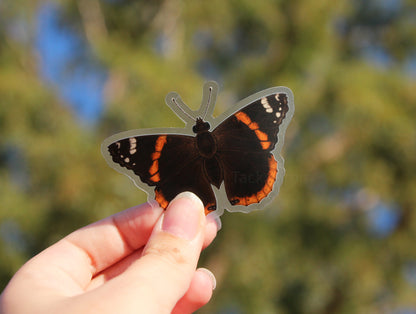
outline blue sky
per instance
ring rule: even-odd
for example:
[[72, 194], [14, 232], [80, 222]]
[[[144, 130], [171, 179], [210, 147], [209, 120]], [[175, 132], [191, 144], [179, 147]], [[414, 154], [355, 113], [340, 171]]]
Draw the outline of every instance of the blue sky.
[[60, 24], [58, 7], [54, 4], [46, 3], [40, 9], [38, 13], [38, 27], [36, 36], [35, 47], [40, 57], [41, 75], [57, 93], [73, 110], [82, 123], [91, 124], [95, 124], [98, 120], [103, 109], [104, 98], [103, 94], [103, 90], [107, 75], [106, 71], [95, 59], [85, 40], [77, 34], [69, 29], [64, 27]]

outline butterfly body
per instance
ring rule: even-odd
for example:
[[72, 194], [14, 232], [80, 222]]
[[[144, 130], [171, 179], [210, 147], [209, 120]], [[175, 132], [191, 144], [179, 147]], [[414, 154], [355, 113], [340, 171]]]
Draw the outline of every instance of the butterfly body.
[[216, 125], [211, 131], [211, 124], [200, 117], [192, 122], [192, 132], [181, 134], [163, 133], [157, 134], [130, 136], [110, 139], [111, 143], [103, 145], [111, 157], [111, 161], [125, 173], [131, 177], [133, 172], [140, 179], [139, 186], [148, 190], [164, 209], [179, 192], [190, 191], [199, 196], [204, 204], [206, 213], [216, 210], [219, 203], [212, 186], [219, 190], [224, 185], [226, 200], [221, 200], [221, 206], [225, 202], [232, 206], [248, 206], [262, 202], [274, 189], [279, 173], [283, 176], [283, 159], [278, 155], [276, 160], [274, 152], [279, 139], [279, 128], [289, 112], [291, 116], [287, 93], [272, 93], [259, 98], [238, 110], [220, 122], [212, 120]]

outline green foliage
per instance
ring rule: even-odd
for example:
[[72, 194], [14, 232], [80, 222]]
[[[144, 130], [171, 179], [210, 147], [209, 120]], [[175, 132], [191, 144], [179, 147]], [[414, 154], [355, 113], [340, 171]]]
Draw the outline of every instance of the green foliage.
[[[106, 101], [104, 113], [97, 125], [86, 126], [79, 122], [70, 108], [41, 77], [35, 44], [37, 12], [43, 1], [30, 5], [20, 2], [0, 1], [0, 194], [0, 290], [25, 260], [75, 229], [146, 200], [144, 193], [136, 189], [130, 180], [109, 168], [99, 153], [102, 140], [113, 133], [136, 128], [173, 126], [180, 127], [181, 123], [164, 103], [164, 96], [174, 89], [191, 108], [197, 109], [201, 100], [203, 81], [217, 79], [221, 85], [215, 113], [221, 113], [238, 100], [264, 88], [283, 85], [292, 89], [295, 96], [296, 113], [287, 133], [284, 153], [286, 176], [279, 195], [269, 208], [249, 214], [224, 214], [223, 227], [214, 243], [203, 254], [201, 266], [211, 268], [217, 277], [218, 284], [212, 300], [200, 313], [361, 313], [390, 312], [416, 308], [414, 275], [416, 262], [414, 209], [416, 205], [416, 107], [415, 76], [407, 68], [415, 50], [414, 6], [411, 1], [402, 1], [395, 8], [386, 8], [376, 1], [271, 1], [267, 0], [255, 1], [134, 1], [60, 0], [62, 24], [85, 38], [95, 57], [109, 71], [105, 90]], [[399, 213], [399, 221], [390, 233], [380, 234], [374, 231], [368, 216], [382, 203], [391, 210]], [[383, 48], [388, 59], [381, 63], [366, 52], [373, 47]]]

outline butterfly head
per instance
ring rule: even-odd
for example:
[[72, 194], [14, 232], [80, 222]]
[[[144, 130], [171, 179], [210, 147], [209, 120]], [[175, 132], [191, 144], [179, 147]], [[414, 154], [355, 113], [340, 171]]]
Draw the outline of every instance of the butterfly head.
[[206, 123], [202, 118], [197, 118], [196, 123], [193, 127], [192, 129], [194, 133], [198, 134], [209, 130], [210, 129], [210, 125], [207, 121]]

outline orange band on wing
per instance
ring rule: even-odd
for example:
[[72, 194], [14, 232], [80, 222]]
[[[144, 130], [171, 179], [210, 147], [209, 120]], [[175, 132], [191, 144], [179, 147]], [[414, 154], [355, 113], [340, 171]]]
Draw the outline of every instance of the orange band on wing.
[[215, 203], [210, 203], [208, 204], [204, 207], [205, 215], [207, 215], [211, 212], [216, 210], [216, 206]]
[[269, 164], [269, 169], [268, 176], [262, 190], [250, 196], [242, 197], [236, 197], [231, 200], [232, 205], [243, 205], [247, 206], [254, 203], [258, 203], [264, 198], [272, 191], [274, 183], [276, 179], [277, 171], [277, 162], [272, 154], [271, 156], [270, 154], [268, 162]]
[[259, 128], [258, 124], [255, 122], [251, 121], [250, 117], [245, 113], [241, 111], [237, 113], [236, 112], [235, 116], [238, 120], [245, 124], [253, 131], [254, 131], [257, 137], [260, 141], [261, 147], [262, 145], [263, 150], [267, 150], [271, 146], [271, 142], [268, 139], [268, 137], [266, 133], [262, 132]]
[[156, 188], [155, 191], [155, 199], [163, 209], [166, 209], [169, 203], [164, 196], [160, 190], [161, 189]]
[[159, 168], [159, 164], [158, 159], [160, 158], [162, 150], [167, 141], [166, 136], [167, 135], [162, 135], [157, 138], [155, 145], [155, 151], [152, 153], [151, 158], [153, 162], [149, 170], [150, 175], [151, 175], [150, 179], [154, 182], [158, 182], [160, 181]]
[[165, 145], [167, 141], [167, 137], [166, 135], [162, 135], [158, 137], [155, 144], [155, 152], [161, 152], [163, 148], [164, 144]]

